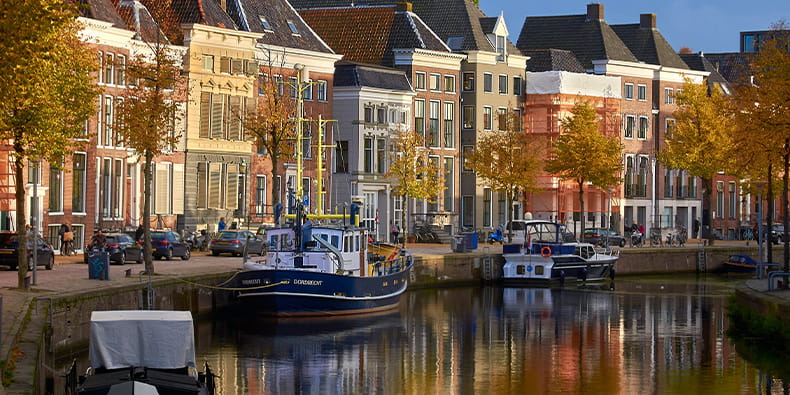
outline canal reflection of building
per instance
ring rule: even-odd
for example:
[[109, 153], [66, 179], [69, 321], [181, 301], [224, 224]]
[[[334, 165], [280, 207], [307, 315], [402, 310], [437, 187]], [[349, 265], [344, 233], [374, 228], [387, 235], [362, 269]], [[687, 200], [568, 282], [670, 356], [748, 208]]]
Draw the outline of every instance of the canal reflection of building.
[[[758, 378], [750, 374], [725, 337], [727, 320], [721, 291], [708, 286], [673, 283], [630, 282], [620, 280], [615, 293], [572, 288], [558, 289], [500, 288], [495, 287], [439, 289], [406, 292], [400, 304], [400, 313], [371, 319], [360, 317], [336, 325], [324, 323], [255, 323], [233, 333], [237, 357], [215, 355], [228, 360], [221, 373], [226, 393], [334, 392], [357, 393], [377, 392], [392, 393], [652, 393], [743, 392], [743, 388], [753, 388]], [[223, 363], [209, 359], [213, 367]]]

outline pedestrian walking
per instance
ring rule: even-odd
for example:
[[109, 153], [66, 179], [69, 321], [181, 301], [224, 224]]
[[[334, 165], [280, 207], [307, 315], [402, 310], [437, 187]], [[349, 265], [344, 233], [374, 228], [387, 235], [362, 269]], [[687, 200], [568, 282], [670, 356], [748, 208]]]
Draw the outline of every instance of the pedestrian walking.
[[392, 237], [392, 242], [394, 243], [398, 243], [399, 229], [397, 225], [395, 224], [393, 224], [391, 229]]
[[142, 239], [144, 235], [144, 229], [142, 224], [139, 224], [135, 232], [135, 240], [137, 240], [138, 241]]

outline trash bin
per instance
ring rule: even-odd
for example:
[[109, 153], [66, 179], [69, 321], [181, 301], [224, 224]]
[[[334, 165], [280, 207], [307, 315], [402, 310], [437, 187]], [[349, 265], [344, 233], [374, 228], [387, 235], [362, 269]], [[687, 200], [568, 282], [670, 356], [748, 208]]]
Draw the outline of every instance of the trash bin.
[[456, 235], [453, 239], [452, 247], [452, 251], [455, 252], [465, 252], [465, 237], [462, 235]]
[[461, 234], [464, 236], [465, 246], [466, 250], [474, 250], [478, 248], [478, 234], [475, 232], [465, 232]]
[[89, 279], [109, 280], [109, 252], [103, 251], [90, 251], [88, 254], [88, 263]]

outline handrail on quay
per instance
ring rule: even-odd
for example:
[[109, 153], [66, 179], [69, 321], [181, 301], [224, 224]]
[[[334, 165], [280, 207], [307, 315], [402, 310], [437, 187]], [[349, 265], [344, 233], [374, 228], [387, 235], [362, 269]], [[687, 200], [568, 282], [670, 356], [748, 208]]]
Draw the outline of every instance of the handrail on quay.
[[777, 268], [781, 267], [781, 263], [775, 262], [758, 262], [756, 265], [756, 276], [755, 278], [759, 279], [763, 279], [763, 274], [765, 273], [765, 269], [771, 267], [777, 267]]
[[775, 272], [770, 272], [768, 277], [769, 285], [769, 291], [774, 291], [773, 278], [776, 277], [780, 276], [785, 277], [785, 278], [790, 277], [790, 272], [785, 272], [773, 271]]

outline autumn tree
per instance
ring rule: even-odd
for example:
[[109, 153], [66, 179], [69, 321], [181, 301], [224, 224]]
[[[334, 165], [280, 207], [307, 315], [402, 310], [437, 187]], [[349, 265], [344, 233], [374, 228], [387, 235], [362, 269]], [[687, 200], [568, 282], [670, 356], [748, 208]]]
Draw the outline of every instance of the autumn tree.
[[561, 119], [561, 134], [553, 145], [545, 166], [545, 171], [558, 177], [563, 180], [572, 180], [578, 185], [580, 208], [581, 228], [583, 233], [585, 226], [584, 184], [590, 183], [594, 186], [603, 189], [620, 183], [621, 161], [623, 147], [618, 135], [613, 133], [601, 132], [599, 119], [595, 109], [588, 102], [582, 102], [575, 105], [571, 112], [571, 116]]
[[[272, 180], [279, 180], [280, 162], [285, 161], [293, 155], [294, 148], [293, 144], [296, 138], [296, 120], [295, 116], [297, 103], [287, 92], [291, 88], [286, 86], [280, 78], [273, 78], [277, 72], [275, 68], [283, 69], [284, 65], [284, 54], [269, 50], [264, 51], [265, 63], [263, 67], [267, 71], [262, 79], [258, 81], [260, 94], [258, 97], [255, 112], [247, 115], [245, 122], [245, 130], [253, 140], [262, 154], [269, 157], [272, 167]], [[271, 188], [271, 201], [273, 206], [280, 203], [279, 184]]]
[[150, 226], [151, 214], [151, 190], [153, 163], [155, 157], [173, 149], [182, 137], [180, 131], [175, 128], [182, 116], [181, 109], [184, 92], [184, 83], [180, 73], [181, 54], [170, 47], [165, 37], [160, 34], [158, 41], [146, 42], [147, 52], [136, 56], [128, 62], [126, 73], [132, 84], [127, 90], [123, 101], [117, 105], [114, 129], [117, 134], [119, 142], [130, 149], [143, 160], [143, 226], [144, 230], [143, 245], [145, 269], [148, 274], [154, 274], [152, 255]]
[[405, 198], [424, 199], [434, 203], [438, 196], [445, 188], [443, 181], [444, 177], [438, 163], [431, 161], [428, 156], [429, 151], [425, 146], [425, 138], [420, 134], [412, 130], [403, 130], [396, 133], [392, 140], [392, 150], [390, 154], [390, 165], [385, 176], [390, 178], [393, 182], [392, 193], [404, 200], [404, 209], [401, 213], [401, 223], [403, 227], [404, 244], [408, 234], [408, 228], [406, 224], [406, 212], [409, 205], [405, 203]]
[[[788, 216], [788, 192], [790, 172], [790, 99], [790, 39], [786, 25], [781, 22], [774, 25], [767, 38], [761, 42], [749, 65], [754, 83], [746, 81], [738, 86], [735, 97], [735, 118], [736, 130], [749, 132], [750, 141], [739, 141], [739, 149], [746, 149], [757, 153], [756, 157], [764, 159], [759, 163], [766, 163], [770, 169], [774, 163], [781, 169], [783, 184], [781, 190], [785, 229], [790, 229], [790, 216]], [[790, 271], [790, 239], [784, 237], [784, 271]], [[767, 180], [772, 181], [774, 172], [769, 170]], [[769, 186], [769, 201], [771, 201], [771, 189]], [[755, 179], [766, 179], [756, 175]]]
[[85, 122], [95, 111], [95, 102], [98, 92], [90, 74], [97, 69], [95, 53], [80, 41], [79, 34], [81, 27], [77, 20], [78, 10], [75, 2], [56, 0], [31, 0], [19, 2], [0, 1], [0, 54], [0, 92], [4, 93], [0, 105], [0, 139], [11, 144], [13, 148], [17, 232], [19, 241], [18, 286], [23, 289], [28, 270], [25, 207], [25, 165], [49, 161], [51, 166], [62, 166], [64, 158], [75, 148], [74, 139], [82, 134]]
[[[694, 83], [687, 79], [681, 92], [676, 94], [677, 109], [673, 114], [675, 121], [674, 127], [665, 139], [665, 145], [657, 155], [659, 161], [669, 168], [687, 170], [691, 176], [701, 178], [703, 190], [703, 225], [710, 227], [712, 214], [710, 208], [713, 194], [712, 179], [719, 172], [731, 168], [732, 149], [732, 121], [729, 108], [729, 99], [715, 86], [709, 89], [707, 85]], [[710, 244], [713, 244], [713, 232], [707, 234]]]
[[[512, 202], [524, 193], [538, 191], [537, 178], [543, 165], [542, 143], [514, 127], [519, 121], [514, 114], [505, 130], [489, 132], [478, 138], [474, 151], [464, 158], [466, 167], [471, 168], [482, 184], [506, 196], [508, 211], [512, 210]], [[510, 242], [512, 235], [512, 224], [507, 233]], [[514, 218], [513, 212], [508, 212], [508, 218]]]

